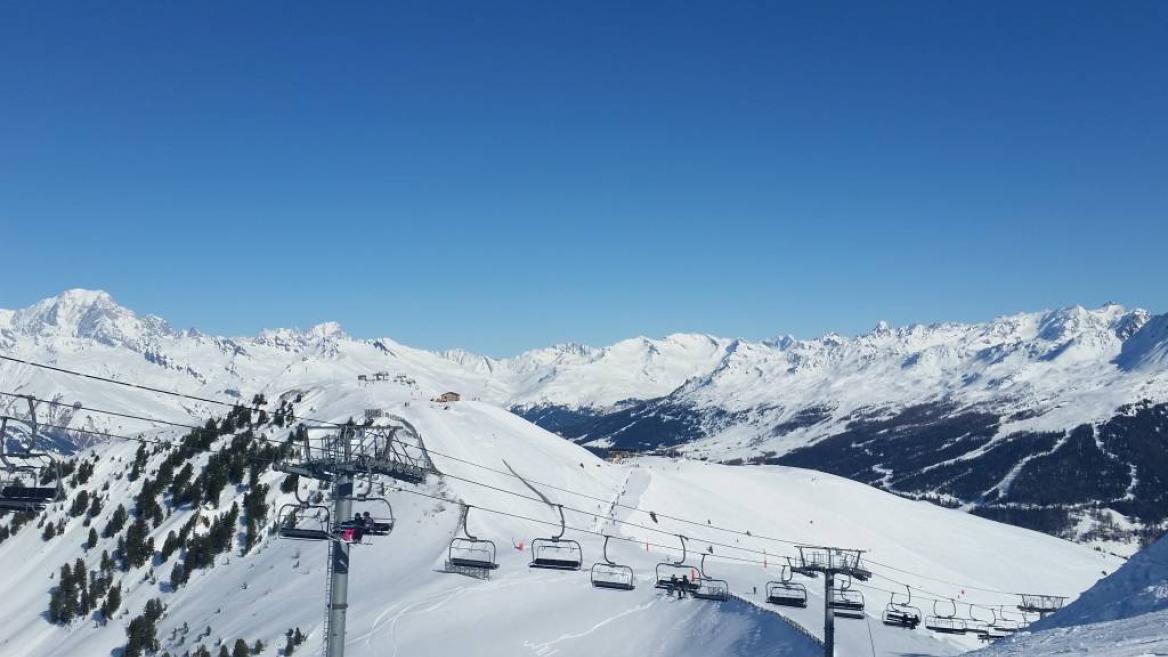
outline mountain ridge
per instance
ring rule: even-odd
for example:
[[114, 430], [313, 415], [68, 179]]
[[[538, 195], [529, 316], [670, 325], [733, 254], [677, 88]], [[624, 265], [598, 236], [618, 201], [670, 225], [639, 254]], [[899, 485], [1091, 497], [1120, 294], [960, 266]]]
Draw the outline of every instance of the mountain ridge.
[[[1151, 508], [1168, 498], [1168, 460], [1160, 431], [1168, 432], [1168, 316], [1112, 304], [1008, 315], [974, 325], [951, 322], [893, 327], [883, 322], [855, 338], [831, 334], [808, 340], [785, 336], [759, 341], [678, 332], [658, 339], [639, 336], [597, 348], [568, 342], [501, 359], [457, 349], [435, 352], [404, 345], [389, 338], [355, 339], [331, 321], [305, 329], [269, 329], [251, 337], [215, 337], [193, 329], [175, 330], [162, 318], [134, 313], [100, 291], [70, 290], [22, 309], [0, 312], [0, 350], [21, 358], [217, 398], [311, 390], [384, 371], [383, 385], [406, 386], [415, 399], [427, 399], [449, 390], [501, 406], [592, 449], [675, 450], [695, 458], [735, 463], [780, 463], [825, 470], [910, 496], [939, 501], [1053, 533], [1118, 536], [1167, 521]], [[51, 395], [121, 411], [152, 410], [169, 419], [188, 418], [207, 410], [143, 396], [116, 399], [64, 377], [4, 362], [0, 368], [7, 390]], [[1096, 480], [1100, 509], [1055, 479], [1072, 471]], [[88, 428], [127, 430], [136, 426], [83, 410], [70, 417]], [[13, 400], [0, 398], [0, 412], [15, 408]], [[1084, 462], [1098, 465], [1094, 473], [1077, 472]], [[1065, 490], [1062, 502], [1040, 490]]]

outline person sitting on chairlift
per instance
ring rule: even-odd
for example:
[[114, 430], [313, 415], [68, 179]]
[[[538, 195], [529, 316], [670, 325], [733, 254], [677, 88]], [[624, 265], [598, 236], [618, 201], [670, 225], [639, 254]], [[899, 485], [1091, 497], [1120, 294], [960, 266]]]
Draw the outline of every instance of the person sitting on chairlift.
[[375, 522], [371, 515], [368, 511], [365, 511], [362, 516], [362, 524], [364, 531], [371, 532], [375, 530]]
[[687, 575], [683, 575], [680, 581], [679, 592], [679, 599], [684, 598], [686, 594], [689, 590], [690, 585], [690, 581]]
[[362, 539], [366, 530], [365, 522], [360, 513], [356, 513], [352, 525], [352, 538], [353, 542], [361, 542]]

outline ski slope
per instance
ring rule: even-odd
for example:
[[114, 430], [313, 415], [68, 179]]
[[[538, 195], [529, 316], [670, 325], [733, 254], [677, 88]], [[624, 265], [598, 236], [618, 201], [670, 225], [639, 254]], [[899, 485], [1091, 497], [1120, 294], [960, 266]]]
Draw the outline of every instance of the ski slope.
[[[781, 560], [792, 546], [670, 521], [667, 514], [773, 537], [867, 549], [872, 562], [910, 571], [910, 575], [872, 564], [877, 575], [862, 590], [868, 602], [868, 621], [838, 620], [837, 650], [840, 655], [953, 655], [976, 647], [976, 639], [883, 627], [878, 617], [891, 589], [904, 590], [883, 575], [944, 596], [988, 604], [1011, 604], [1015, 598], [969, 589], [1032, 590], [1073, 596], [1119, 565], [1118, 559], [1048, 536], [894, 496], [836, 477], [784, 467], [741, 468], [655, 458], [612, 465], [498, 407], [478, 402], [431, 404], [397, 388], [324, 383], [302, 387], [301, 414], [343, 420], [375, 407], [403, 417], [419, 430], [439, 472], [423, 486], [389, 492], [398, 523], [393, 535], [353, 548], [347, 650], [351, 656], [418, 655], [546, 656], [647, 655], [695, 656], [776, 654], [797, 656], [818, 654], [817, 644], [788, 621], [819, 637], [823, 602], [815, 581], [806, 581], [812, 597], [807, 609], [768, 608], [762, 600], [767, 579], [778, 579]], [[168, 605], [158, 633], [163, 649], [181, 655], [206, 626], [213, 631], [203, 642], [263, 639], [274, 656], [286, 630], [298, 626], [310, 637], [296, 654], [319, 652], [324, 607], [326, 546], [268, 537], [249, 555], [220, 556], [214, 569], [198, 571], [174, 593], [165, 582], [171, 563], [155, 565], [156, 582], [145, 567], [123, 575], [124, 608], [131, 613], [100, 628], [91, 620], [60, 628], [43, 619], [54, 574], [60, 565], [82, 556], [90, 564], [113, 540], [104, 538], [88, 556], [79, 548], [89, 529], [71, 518], [64, 535], [44, 544], [37, 529], [29, 528], [0, 544], [0, 564], [21, 564], [0, 574], [0, 657], [109, 654], [125, 643], [124, 625], [153, 596]], [[529, 570], [531, 540], [557, 532], [558, 516], [545, 504], [519, 497], [534, 494], [520, 479], [486, 471], [467, 462], [518, 474], [604, 500], [594, 501], [541, 487], [551, 501], [579, 509], [566, 512], [566, 525], [632, 539], [611, 542], [609, 556], [636, 569], [637, 589], [629, 592], [592, 589], [587, 573]], [[685, 533], [695, 554], [710, 540], [767, 552], [768, 567], [726, 560], [721, 557], [763, 558], [745, 551], [717, 546], [705, 565], [710, 575], [727, 579], [736, 599], [725, 603], [668, 599], [652, 586], [656, 562], [678, 558], [679, 549], [646, 547], [644, 542], [674, 545], [673, 533]], [[449, 540], [458, 532], [459, 507], [405, 490], [472, 504], [470, 531], [498, 544], [500, 567], [488, 581], [442, 572]], [[94, 482], [111, 481], [110, 500], [95, 524], [100, 528], [119, 499], [130, 507], [133, 486], [117, 477], [137, 445], [114, 443], [103, 447]], [[653, 531], [607, 521], [612, 501], [660, 513], [657, 524], [644, 514], [618, 508], [615, 517], [658, 529]], [[569, 531], [583, 546], [586, 567], [601, 557], [601, 537]], [[179, 509], [154, 532], [156, 545], [195, 510]], [[224, 510], [243, 492], [226, 490], [217, 508]], [[169, 637], [185, 623], [191, 629], [182, 643]], [[487, 508], [544, 521], [538, 522], [488, 513]], [[276, 490], [282, 476], [271, 471], [264, 478]], [[291, 498], [273, 491], [273, 508]]]
[[976, 654], [981, 657], [1088, 655], [1095, 657], [1148, 657], [1154, 655], [1168, 655], [1168, 538], [1162, 538], [1156, 543], [1134, 556], [1117, 571], [1099, 582], [1069, 606], [1032, 626], [1033, 633], [1023, 633]]

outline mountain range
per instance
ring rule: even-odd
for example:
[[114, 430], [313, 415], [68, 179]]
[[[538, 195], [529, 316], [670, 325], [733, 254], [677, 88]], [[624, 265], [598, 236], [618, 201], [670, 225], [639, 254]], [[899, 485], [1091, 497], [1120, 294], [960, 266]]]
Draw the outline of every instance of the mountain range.
[[[424, 400], [448, 390], [505, 408], [592, 450], [664, 451], [731, 464], [761, 463], [795, 465], [842, 475], [908, 497], [920, 498], [1074, 539], [1122, 544], [1162, 526], [1168, 516], [1168, 317], [1109, 303], [1094, 309], [1075, 307], [1005, 316], [986, 322], [892, 327], [883, 323], [855, 338], [831, 334], [807, 341], [788, 336], [759, 341], [690, 334], [624, 340], [605, 347], [564, 344], [495, 359], [461, 350], [429, 351], [400, 344], [389, 338], [354, 339], [333, 322], [303, 330], [275, 329], [250, 337], [218, 337], [172, 327], [164, 319], [121, 307], [104, 291], [70, 290], [20, 310], [0, 310], [0, 354], [112, 378], [214, 398], [277, 397], [296, 391], [302, 394], [363, 376], [373, 395], [382, 385]], [[209, 409], [199, 403], [123, 389], [115, 393], [83, 379], [12, 362], [0, 363], [0, 392], [51, 396], [64, 404], [42, 409], [56, 425], [103, 431], [142, 431], [151, 425], [92, 411], [97, 408], [178, 420], [207, 416]], [[4, 396], [0, 408], [14, 415], [25, 409], [25, 401]], [[85, 435], [57, 429], [56, 439], [78, 443]]]

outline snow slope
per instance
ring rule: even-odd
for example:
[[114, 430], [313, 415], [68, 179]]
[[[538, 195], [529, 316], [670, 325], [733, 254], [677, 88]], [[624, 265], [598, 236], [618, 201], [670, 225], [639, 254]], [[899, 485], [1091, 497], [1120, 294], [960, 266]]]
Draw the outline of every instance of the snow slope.
[[[592, 590], [586, 572], [531, 571], [526, 567], [531, 539], [554, 531], [546, 525], [476, 510], [471, 515], [471, 531], [499, 545], [501, 567], [488, 582], [440, 572], [458, 521], [458, 506], [399, 491], [389, 493], [399, 524], [393, 535], [353, 549], [347, 653], [356, 657], [391, 655], [659, 655], [688, 656], [779, 654], [816, 655], [816, 643], [760, 603], [765, 582], [778, 576], [777, 562], [791, 547], [660, 518], [657, 532], [604, 521], [611, 505], [544, 489], [550, 499], [581, 510], [567, 512], [567, 525], [634, 539], [610, 545], [610, 556], [636, 568], [638, 587], [632, 593]], [[413, 490], [533, 518], [555, 518], [548, 506], [505, 493], [532, 494], [522, 481], [468, 465], [465, 461], [516, 473], [606, 500], [771, 536], [868, 548], [876, 576], [864, 590], [871, 614], [879, 614], [891, 576], [943, 596], [989, 604], [1007, 604], [1012, 597], [968, 589], [1035, 590], [1074, 595], [1120, 564], [1117, 559], [1048, 536], [893, 496], [835, 476], [781, 467], [749, 469], [655, 458], [612, 465], [494, 405], [470, 401], [444, 405], [419, 400], [410, 386], [367, 386], [306, 376], [313, 383], [299, 383], [299, 413], [342, 420], [374, 407], [402, 416], [418, 428], [439, 471], [495, 486], [498, 491], [442, 475]], [[220, 556], [214, 569], [198, 571], [174, 593], [164, 581], [171, 564], [155, 564], [156, 583], [142, 567], [123, 575], [126, 615], [103, 627], [86, 620], [61, 629], [43, 619], [53, 575], [59, 566], [113, 547], [106, 538], [88, 555], [79, 547], [89, 529], [71, 518], [64, 535], [46, 543], [31, 526], [0, 545], [0, 563], [21, 565], [0, 571], [0, 656], [109, 654], [124, 642], [123, 625], [153, 596], [168, 605], [158, 635], [172, 655], [194, 647], [197, 633], [209, 625], [212, 634], [203, 641], [262, 638], [273, 656], [286, 629], [300, 626], [310, 637], [297, 655], [319, 651], [324, 587], [325, 547], [268, 537], [252, 554]], [[644, 541], [669, 544], [673, 532], [686, 532], [697, 551], [709, 539], [775, 554], [769, 568], [721, 559], [750, 553], [719, 547], [706, 565], [711, 574], [727, 579], [739, 599], [724, 603], [667, 599], [651, 586], [654, 563], [678, 551], [644, 547]], [[973, 647], [973, 639], [886, 628], [872, 615], [866, 621], [838, 621], [840, 654], [902, 655], [952, 655]], [[95, 448], [102, 455], [91, 488], [110, 482], [109, 499], [95, 525], [101, 526], [119, 500], [129, 505], [135, 487], [119, 476], [137, 445], [116, 443]], [[811, 581], [812, 599], [808, 609], [781, 613], [818, 635], [823, 603]], [[156, 543], [197, 510], [180, 507], [153, 533]], [[601, 538], [575, 532], [589, 564], [600, 557]], [[617, 517], [654, 526], [644, 515], [621, 509]], [[217, 508], [224, 509], [243, 492], [227, 489]], [[282, 476], [271, 472], [263, 476], [275, 491]]]
[[1078, 599], [1059, 612], [1032, 625], [1033, 633], [1024, 633], [975, 654], [984, 657], [1063, 655], [1090, 655], [1096, 657], [1143, 657], [1168, 654], [1168, 536], [1134, 556], [1117, 571], [1097, 583]]

